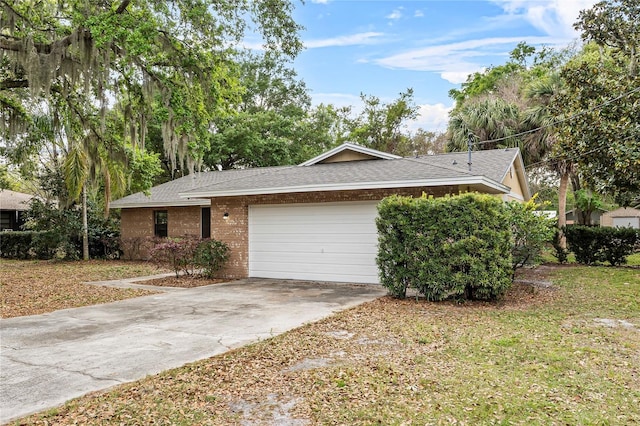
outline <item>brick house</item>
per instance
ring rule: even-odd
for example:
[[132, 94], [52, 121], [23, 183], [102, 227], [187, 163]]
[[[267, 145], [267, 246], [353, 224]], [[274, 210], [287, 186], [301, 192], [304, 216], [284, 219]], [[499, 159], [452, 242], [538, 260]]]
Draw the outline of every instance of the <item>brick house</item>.
[[347, 143], [299, 165], [196, 173], [152, 188], [149, 196], [139, 193], [114, 201], [112, 207], [121, 209], [121, 230], [123, 238], [162, 236], [177, 237], [187, 234], [214, 238], [225, 242], [231, 247], [231, 258], [221, 275], [228, 278], [257, 277], [374, 283], [379, 282], [375, 259], [377, 248], [376, 205], [382, 198], [394, 194], [417, 196], [425, 194], [435, 197], [472, 191], [493, 194], [505, 200], [529, 200], [530, 194], [519, 149], [504, 149], [473, 152], [470, 171], [466, 152], [405, 158]]

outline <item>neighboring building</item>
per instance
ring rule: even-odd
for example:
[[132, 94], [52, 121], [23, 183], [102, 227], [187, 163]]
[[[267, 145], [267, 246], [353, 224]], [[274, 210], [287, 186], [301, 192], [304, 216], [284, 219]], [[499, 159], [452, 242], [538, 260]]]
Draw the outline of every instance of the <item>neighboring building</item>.
[[379, 282], [375, 259], [377, 252], [376, 205], [382, 198], [394, 194], [413, 196], [440, 196], [472, 191], [496, 195], [505, 200], [529, 200], [530, 194], [519, 149], [473, 151], [470, 171], [466, 152], [410, 158], [404, 158], [351, 144], [344, 144], [300, 165], [197, 173], [152, 188], [148, 197], [140, 192], [115, 201], [110, 206], [121, 209], [121, 234], [124, 239], [159, 236], [176, 237], [187, 234], [214, 238], [225, 242], [231, 247], [231, 257], [222, 273], [227, 278], [262, 277], [373, 283]]
[[[580, 209], [573, 209], [566, 212], [566, 221], [567, 225], [578, 224], [582, 224], [587, 221], [580, 215], [584, 215]], [[607, 210], [602, 209], [598, 208], [591, 213], [590, 221], [590, 225], [595, 226], [600, 225], [601, 217]]]
[[623, 207], [603, 214], [601, 220], [601, 226], [614, 227], [629, 227], [637, 229], [640, 229], [640, 209], [632, 208], [625, 208]]
[[0, 189], [0, 231], [18, 231], [24, 223], [23, 215], [25, 211], [29, 209], [29, 204], [34, 197], [33, 195], [13, 191], [5, 189]]

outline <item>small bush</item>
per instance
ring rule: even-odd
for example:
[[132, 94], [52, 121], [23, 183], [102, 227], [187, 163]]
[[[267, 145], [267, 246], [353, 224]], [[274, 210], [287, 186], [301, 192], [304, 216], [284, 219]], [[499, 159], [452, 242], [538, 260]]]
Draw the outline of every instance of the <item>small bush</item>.
[[636, 245], [640, 240], [640, 238], [637, 230], [628, 228], [593, 227], [574, 225], [566, 228], [565, 232], [569, 249], [575, 254], [577, 262], [584, 264], [593, 264], [597, 262], [608, 262], [612, 265], [616, 266], [626, 263], [626, 258], [633, 253]]
[[212, 239], [207, 239], [202, 241], [201, 241], [197, 247], [195, 255], [195, 262], [196, 266], [202, 269], [202, 275], [208, 278], [213, 278], [218, 271], [222, 268], [229, 258], [230, 252], [228, 245], [223, 242]]
[[497, 299], [511, 286], [511, 236], [508, 211], [503, 202], [494, 197], [477, 194], [464, 194], [459, 196], [439, 198], [420, 198], [416, 199], [394, 196], [384, 199], [378, 206], [379, 216], [377, 220], [379, 239], [379, 250], [377, 260], [380, 271], [381, 282], [394, 297], [405, 297], [407, 288], [414, 288], [428, 299], [436, 301], [448, 298], [479, 299]]
[[132, 237], [128, 238], [119, 238], [119, 246], [124, 260], [138, 260], [143, 258], [143, 253], [148, 254], [153, 246], [160, 241], [154, 243], [150, 237]]
[[165, 265], [169, 265], [174, 271], [177, 278], [181, 272], [187, 275], [193, 275], [195, 268], [195, 256], [199, 241], [196, 237], [186, 236], [181, 238], [167, 238], [154, 245], [151, 251], [151, 261], [158, 264]]
[[528, 203], [512, 202], [507, 204], [509, 219], [513, 236], [512, 259], [513, 271], [527, 264], [539, 264], [542, 251], [546, 244], [551, 241], [554, 235], [555, 223], [555, 219], [551, 219], [541, 214], [536, 213], [536, 209], [541, 206], [535, 202], [535, 195]]

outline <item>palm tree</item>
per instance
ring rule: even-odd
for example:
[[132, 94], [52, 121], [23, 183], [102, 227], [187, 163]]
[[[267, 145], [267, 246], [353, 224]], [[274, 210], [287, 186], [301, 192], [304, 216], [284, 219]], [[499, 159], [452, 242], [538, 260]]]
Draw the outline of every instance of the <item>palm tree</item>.
[[113, 189], [121, 193], [126, 186], [126, 180], [122, 168], [115, 166], [124, 159], [122, 151], [111, 149], [106, 144], [101, 144], [89, 137], [85, 137], [70, 143], [63, 165], [66, 186], [72, 198], [76, 200], [82, 196], [83, 243], [83, 260], [89, 260], [88, 235], [87, 204], [87, 186], [93, 184], [100, 184], [100, 177], [104, 188], [105, 218], [109, 216], [109, 206]]
[[511, 137], [520, 131], [521, 123], [521, 114], [519, 108], [514, 104], [495, 96], [488, 95], [477, 99], [469, 100], [455, 113], [451, 116], [448, 131], [449, 136], [447, 146], [447, 151], [464, 151], [468, 149], [468, 140], [469, 134], [473, 134], [479, 143], [496, 139], [503, 139], [499, 142], [479, 145], [481, 149], [490, 149], [513, 146], [518, 139]]
[[566, 225], [566, 198], [568, 186], [571, 176], [575, 176], [575, 163], [563, 153], [558, 132], [557, 117], [552, 110], [552, 102], [555, 96], [561, 92], [565, 85], [559, 73], [553, 73], [536, 80], [525, 89], [525, 96], [532, 101], [532, 106], [526, 110], [525, 125], [533, 130], [526, 138], [525, 144], [530, 152], [537, 152], [541, 162], [545, 161], [546, 165], [559, 176], [558, 205], [558, 226], [560, 238], [560, 246], [566, 250], [566, 238], [562, 230]]

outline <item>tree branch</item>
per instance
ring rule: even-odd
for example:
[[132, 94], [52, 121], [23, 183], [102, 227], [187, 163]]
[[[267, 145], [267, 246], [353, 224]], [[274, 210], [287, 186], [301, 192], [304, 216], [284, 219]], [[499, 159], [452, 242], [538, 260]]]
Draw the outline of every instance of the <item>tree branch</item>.
[[[57, 40], [51, 43], [34, 43], [34, 46], [38, 54], [51, 54], [54, 45], [59, 45], [65, 48], [72, 44], [72, 41], [75, 35], [75, 32], [59, 40]], [[4, 35], [0, 35], [0, 50], [19, 52], [23, 51], [24, 49], [22, 40], [18, 39], [10, 38]], [[85, 31], [81, 29], [76, 31]]]
[[0, 90], [12, 89], [17, 88], [25, 88], [29, 87], [29, 83], [27, 79], [24, 79], [20, 80], [8, 80], [0, 81]]
[[115, 13], [118, 14], [122, 14], [126, 9], [130, 3], [130, 0], [123, 0], [122, 2], [116, 10]]

